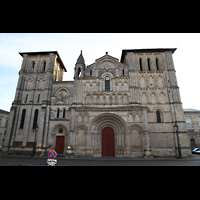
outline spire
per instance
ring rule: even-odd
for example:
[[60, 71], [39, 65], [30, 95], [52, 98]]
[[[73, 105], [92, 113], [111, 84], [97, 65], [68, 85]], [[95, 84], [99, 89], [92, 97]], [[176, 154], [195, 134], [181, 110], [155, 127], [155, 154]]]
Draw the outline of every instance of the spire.
[[82, 53], [82, 49], [80, 55], [78, 58], [76, 64], [85, 64], [85, 63]]

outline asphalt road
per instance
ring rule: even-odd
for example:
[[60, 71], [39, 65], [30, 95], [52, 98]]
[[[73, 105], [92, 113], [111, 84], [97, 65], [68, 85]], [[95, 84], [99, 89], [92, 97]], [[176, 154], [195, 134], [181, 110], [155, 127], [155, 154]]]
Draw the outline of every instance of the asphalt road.
[[[108, 157], [94, 158], [75, 158], [71, 159], [67, 158], [57, 157], [57, 165], [55, 166], [200, 166], [200, 155], [193, 155], [191, 156], [193, 157], [184, 159], [166, 158], [143, 159], [128, 159]], [[0, 166], [47, 166], [47, 159], [49, 158], [37, 158], [13, 156], [8, 156], [0, 155]]]

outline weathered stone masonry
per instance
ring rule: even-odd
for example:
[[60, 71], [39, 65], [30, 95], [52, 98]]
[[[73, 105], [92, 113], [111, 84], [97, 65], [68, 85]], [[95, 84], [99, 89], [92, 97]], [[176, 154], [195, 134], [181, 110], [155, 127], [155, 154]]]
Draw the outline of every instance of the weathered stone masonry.
[[[121, 61], [107, 54], [95, 60], [93, 64], [86, 66], [82, 51], [76, 62], [74, 69], [74, 81], [63, 81], [63, 73], [67, 71], [57, 51], [51, 52], [30, 52], [20, 53], [23, 59], [14, 101], [13, 101], [8, 122], [6, 138], [4, 142], [3, 153], [31, 154], [36, 136], [36, 154], [45, 154], [50, 150], [55, 149], [61, 154], [68, 156], [102, 156], [102, 147], [108, 155], [120, 157], [141, 157], [164, 156], [177, 156], [177, 139], [173, 124], [177, 123], [179, 130], [179, 134], [182, 156], [189, 156], [191, 155], [189, 142], [175, 70], [172, 55], [176, 49], [131, 49], [127, 50], [122, 50]], [[114, 137], [106, 141], [103, 137], [102, 132], [105, 127], [110, 127], [114, 132]]]

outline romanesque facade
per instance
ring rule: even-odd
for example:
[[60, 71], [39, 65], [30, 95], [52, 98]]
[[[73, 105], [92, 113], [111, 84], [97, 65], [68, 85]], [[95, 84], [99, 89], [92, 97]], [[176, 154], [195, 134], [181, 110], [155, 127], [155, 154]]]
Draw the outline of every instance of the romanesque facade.
[[[133, 157], [172, 156], [177, 156], [177, 147], [179, 142], [181, 148], [182, 156], [190, 156], [191, 154], [186, 125], [181, 102], [172, 55], [176, 49], [130, 49], [122, 51], [121, 60], [107, 54], [95, 60], [93, 64], [86, 66], [82, 51], [76, 62], [74, 69], [74, 81], [63, 81], [63, 73], [67, 71], [58, 53], [59, 52], [31, 52], [19, 53], [23, 58], [21, 69], [19, 72], [19, 79], [14, 100], [10, 112], [6, 137], [4, 143], [3, 152], [12, 153], [31, 153], [35, 144], [36, 154], [44, 154], [51, 150], [55, 149], [57, 153], [67, 156], [89, 156], [98, 157], [102, 156]], [[178, 134], [174, 129], [174, 124], [178, 125]]]

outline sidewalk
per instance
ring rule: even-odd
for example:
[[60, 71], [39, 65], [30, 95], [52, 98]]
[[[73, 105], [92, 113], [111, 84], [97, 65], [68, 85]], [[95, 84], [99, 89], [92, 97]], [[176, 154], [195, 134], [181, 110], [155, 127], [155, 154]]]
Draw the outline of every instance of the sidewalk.
[[[141, 158], [137, 157], [133, 158], [123, 157], [63, 157], [57, 156], [56, 159], [63, 160], [95, 160], [93, 161], [102, 160], [107, 161], [111, 160], [112, 161], [116, 160], [120, 161], [142, 161], [142, 160], [146, 161], [151, 160], [151, 161], [155, 160], [159, 161], [166, 161], [183, 160], [199, 160], [200, 162], [200, 154], [192, 154], [192, 156], [190, 157], [179, 159], [175, 157], [163, 157], [145, 158]], [[46, 156], [37, 156], [33, 157], [24, 155], [2, 155], [0, 152], [0, 157], [14, 158], [25, 158], [36, 159], [40, 159], [49, 158]]]

